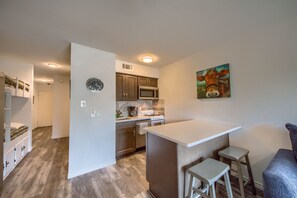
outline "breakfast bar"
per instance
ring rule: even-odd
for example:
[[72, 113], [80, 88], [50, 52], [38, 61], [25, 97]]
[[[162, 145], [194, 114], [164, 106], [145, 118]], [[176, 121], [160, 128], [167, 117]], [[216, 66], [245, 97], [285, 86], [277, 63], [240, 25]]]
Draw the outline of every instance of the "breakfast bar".
[[185, 173], [188, 168], [198, 163], [203, 159], [210, 157], [216, 158], [217, 152], [229, 145], [229, 138], [228, 134], [241, 128], [239, 125], [215, 121], [197, 120], [191, 120], [144, 128], [147, 132], [147, 140], [146, 177], [149, 184], [149, 192], [154, 196], [158, 198], [164, 198], [168, 197], [175, 198], [181, 198], [186, 197], [187, 186], [188, 179]]

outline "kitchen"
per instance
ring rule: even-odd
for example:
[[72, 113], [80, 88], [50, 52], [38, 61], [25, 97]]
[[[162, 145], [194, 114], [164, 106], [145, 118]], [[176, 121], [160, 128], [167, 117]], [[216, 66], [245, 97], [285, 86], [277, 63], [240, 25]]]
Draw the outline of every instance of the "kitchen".
[[122, 73], [117, 72], [116, 75], [116, 158], [118, 159], [129, 154], [133, 154], [135, 151], [144, 150], [146, 141], [144, 127], [153, 126], [164, 124], [165, 122], [164, 100], [160, 99], [159, 98], [158, 79], [152, 77], [135, 75], [134, 69], [143, 68], [154, 71], [154, 70], [141, 65], [137, 65], [120, 61], [117, 61], [117, 71], [120, 67]]

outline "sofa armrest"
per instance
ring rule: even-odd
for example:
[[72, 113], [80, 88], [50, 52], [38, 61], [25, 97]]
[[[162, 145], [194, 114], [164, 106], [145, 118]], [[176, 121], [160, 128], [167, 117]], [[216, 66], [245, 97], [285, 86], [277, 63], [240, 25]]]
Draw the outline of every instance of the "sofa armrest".
[[280, 149], [276, 154], [266, 169], [263, 173], [264, 195], [265, 198], [297, 198], [297, 163], [293, 155], [293, 151], [285, 149]]

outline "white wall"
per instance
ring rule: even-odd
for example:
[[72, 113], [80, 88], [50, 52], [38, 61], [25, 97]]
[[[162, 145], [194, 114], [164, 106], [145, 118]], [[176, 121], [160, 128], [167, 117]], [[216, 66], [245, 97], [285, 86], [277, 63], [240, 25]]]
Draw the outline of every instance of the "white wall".
[[46, 91], [54, 93], [53, 92], [53, 84], [43, 83], [38, 83], [34, 82], [34, 100], [32, 108], [32, 115], [33, 113], [32, 120], [32, 128], [34, 129], [38, 127], [38, 105], [39, 99], [38, 95], [39, 91]]
[[12, 97], [11, 121], [14, 122], [24, 123], [25, 125], [29, 127], [28, 134], [28, 150], [31, 151], [32, 149], [32, 115], [33, 117], [32, 110], [32, 99], [34, 86], [33, 84], [34, 72], [33, 65], [29, 64], [20, 63], [16, 61], [12, 60], [8, 60], [0, 59], [0, 71], [4, 72], [8, 75], [13, 77], [17, 77], [21, 80], [30, 84], [30, 98], [28, 99], [20, 97]]
[[[143, 76], [155, 78], [159, 78], [159, 69], [150, 67], [137, 64], [127, 62], [119, 60], [116, 60], [116, 72], [129, 74]], [[132, 71], [126, 70], [125, 71], [122, 67], [123, 62], [125, 64], [131, 65], [133, 66], [133, 70]]]
[[[71, 178], [115, 163], [115, 77], [115, 56], [114, 54], [72, 43], [71, 46], [71, 92], [70, 107], [69, 162], [69, 166], [68, 177]], [[86, 89], [86, 81], [91, 77], [95, 77], [101, 79], [104, 84], [104, 89], [98, 93], [93, 93]], [[99, 117], [91, 118], [90, 115], [92, 110], [94, 110], [101, 115]], [[87, 107], [83, 108], [80, 107], [81, 100], [87, 101], [86, 102]]]
[[53, 121], [52, 136], [53, 140], [55, 138], [68, 137], [69, 135], [70, 104], [69, 89], [69, 80], [70, 80], [69, 76], [55, 76], [54, 78], [53, 93], [54, 91], [53, 112]]
[[[167, 121], [171, 121], [187, 119], [204, 118], [219, 120], [241, 124], [243, 129], [231, 135], [231, 145], [239, 146], [250, 150], [250, 158], [255, 179], [258, 184], [262, 184], [262, 172], [279, 148], [291, 148], [288, 133], [284, 126], [288, 121], [297, 124], [297, 110], [296, 106], [297, 98], [297, 41], [296, 37], [297, 33], [297, 24], [296, 15], [292, 16], [285, 16], [281, 19], [260, 30], [253, 30], [245, 35], [239, 35], [238, 38], [224, 42], [167, 66], [161, 70], [159, 83], [161, 98], [165, 99], [165, 112]], [[196, 89], [196, 72], [200, 70], [220, 65], [226, 63], [230, 63], [231, 77], [231, 98], [213, 99], [208, 99], [198, 100]]]

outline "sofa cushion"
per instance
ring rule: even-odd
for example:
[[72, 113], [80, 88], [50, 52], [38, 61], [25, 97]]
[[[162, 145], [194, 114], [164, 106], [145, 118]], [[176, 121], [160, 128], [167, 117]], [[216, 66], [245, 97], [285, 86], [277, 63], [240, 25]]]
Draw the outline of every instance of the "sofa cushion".
[[292, 147], [293, 152], [296, 160], [297, 160], [297, 126], [293, 124], [289, 123], [288, 124], [287, 122], [286, 127], [289, 131], [290, 132], [290, 136]]
[[263, 173], [264, 196], [264, 198], [297, 198], [297, 164], [292, 150], [284, 149], [280, 149], [271, 161], [266, 169]]

